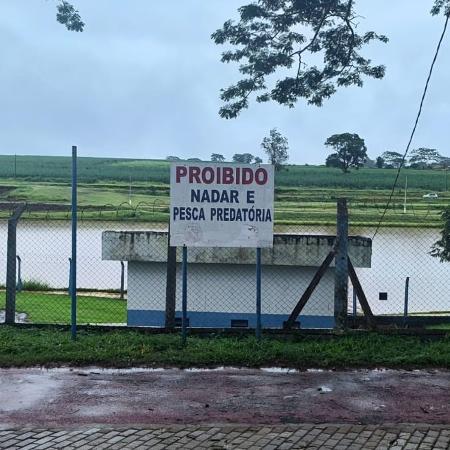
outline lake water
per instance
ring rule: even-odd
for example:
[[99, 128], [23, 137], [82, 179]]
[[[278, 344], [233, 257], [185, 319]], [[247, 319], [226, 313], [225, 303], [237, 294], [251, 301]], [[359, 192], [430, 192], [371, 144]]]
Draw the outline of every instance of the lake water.
[[[428, 254], [431, 246], [439, 237], [439, 231], [431, 229], [414, 230], [412, 229], [386, 228], [381, 230], [373, 242], [372, 265], [371, 269], [358, 269], [357, 271], [374, 313], [398, 313], [403, 311], [405, 278], [410, 276], [410, 287], [409, 302], [411, 312], [450, 311], [450, 263], [442, 263]], [[45, 282], [55, 288], [64, 288], [68, 286], [69, 272], [69, 258], [71, 254], [71, 236], [70, 223], [66, 221], [53, 221], [49, 222], [24, 220], [19, 224], [17, 239], [18, 254], [22, 260], [22, 279], [28, 280], [33, 279]], [[101, 261], [101, 233], [106, 230], [136, 230], [155, 229], [154, 224], [80, 221], [79, 225], [78, 244], [78, 284], [80, 288], [119, 289], [121, 269], [120, 262]], [[7, 225], [5, 221], [0, 221], [0, 283], [4, 283], [6, 272], [6, 257]], [[301, 234], [335, 234], [331, 228], [305, 226], [288, 229]], [[373, 229], [366, 228], [351, 229], [351, 234], [373, 237]], [[379, 292], [388, 292], [388, 301], [379, 301]]]

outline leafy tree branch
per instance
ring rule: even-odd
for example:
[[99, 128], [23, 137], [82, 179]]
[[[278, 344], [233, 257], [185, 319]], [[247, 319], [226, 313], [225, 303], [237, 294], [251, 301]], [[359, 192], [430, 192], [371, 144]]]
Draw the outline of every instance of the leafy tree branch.
[[59, 0], [57, 7], [57, 13], [56, 17], [58, 22], [62, 24], [70, 31], [83, 32], [85, 24], [82, 20], [78, 10], [76, 10], [74, 6], [68, 2], [64, 0]]
[[[243, 6], [239, 9], [240, 19], [237, 23], [230, 20], [224, 23], [222, 28], [213, 33], [212, 38], [216, 44], [226, 44], [232, 48], [223, 52], [221, 61], [225, 63], [236, 62], [240, 63], [239, 70], [243, 76], [241, 80], [221, 91], [221, 97], [225, 104], [220, 110], [220, 115], [225, 118], [236, 118], [242, 110], [248, 107], [249, 96], [255, 93], [257, 102], [266, 102], [272, 100], [292, 108], [300, 98], [304, 98], [310, 104], [321, 106], [324, 100], [332, 96], [340, 86], [363, 85], [363, 77], [383, 78], [385, 71], [384, 65], [372, 65], [371, 60], [362, 56], [361, 49], [371, 41], [387, 42], [387, 38], [372, 31], [362, 34], [357, 33], [357, 17], [353, 0], [257, 0], [250, 4]], [[272, 82], [272, 76], [278, 72], [283, 76]]]

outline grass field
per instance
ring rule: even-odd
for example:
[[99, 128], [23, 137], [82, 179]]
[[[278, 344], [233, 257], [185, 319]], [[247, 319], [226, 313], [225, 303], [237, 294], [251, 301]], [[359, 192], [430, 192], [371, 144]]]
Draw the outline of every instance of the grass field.
[[[394, 169], [366, 169], [354, 170], [347, 174], [338, 169], [315, 166], [288, 165], [285, 170], [277, 173], [276, 182], [277, 187], [308, 187], [359, 189], [390, 189], [396, 174]], [[80, 157], [78, 161], [78, 176], [81, 183], [96, 183], [104, 181], [129, 182], [131, 176], [133, 183], [169, 184], [169, 162], [162, 160], [144, 160]], [[71, 161], [70, 157], [28, 156], [0, 155], [0, 179], [24, 179], [41, 182], [54, 181], [70, 183], [71, 169]], [[406, 169], [402, 174], [399, 180], [399, 186], [404, 186], [406, 174], [408, 178], [408, 186], [412, 189], [418, 189], [428, 191], [444, 191], [448, 186], [448, 172], [437, 170], [418, 170]]]
[[111, 331], [97, 330], [79, 331], [77, 341], [71, 341], [69, 332], [56, 329], [40, 329], [0, 326], [0, 367], [45, 365], [46, 366], [65, 365], [78, 366], [94, 364], [102, 366], [125, 367], [193, 367], [242, 366], [250, 367], [279, 366], [303, 369], [312, 367], [333, 369], [343, 367], [400, 367], [405, 368], [450, 367], [450, 336], [430, 340], [418, 337], [390, 336], [372, 333], [367, 334], [335, 336], [331, 338], [310, 337], [272, 338], [266, 337], [259, 343], [252, 337], [189, 337], [187, 347], [182, 347], [179, 335], [161, 335], [147, 334], [129, 330]]
[[[71, 301], [69, 295], [48, 293], [28, 292], [21, 292], [17, 294], [16, 305], [16, 311], [19, 313], [26, 313], [28, 322], [43, 324], [70, 324]], [[126, 301], [118, 299], [110, 298], [87, 296], [78, 296], [77, 305], [77, 319], [79, 324], [117, 324], [126, 322]], [[0, 309], [4, 309], [5, 305], [5, 293], [0, 291]]]
[[[355, 225], [372, 226], [378, 223], [389, 195], [396, 171], [391, 169], [362, 169], [346, 174], [337, 169], [313, 166], [289, 166], [277, 175], [276, 186], [275, 220], [277, 225], [333, 225], [335, 221], [336, 198], [345, 197], [349, 200], [351, 220]], [[83, 218], [108, 220], [127, 219], [157, 222], [168, 222], [169, 188], [169, 163], [164, 161], [92, 158], [79, 158], [79, 204]], [[70, 206], [70, 157], [56, 157], [18, 156], [14, 166], [14, 156], [0, 156], [0, 203], [23, 201], [43, 207], [35, 216], [49, 218], [46, 205], [59, 205], [61, 211], [51, 212], [51, 218], [68, 218]], [[450, 203], [450, 193], [445, 190], [448, 184], [448, 173], [440, 170], [417, 170], [407, 169], [401, 174], [398, 187], [395, 192], [393, 203], [386, 216], [384, 226], [438, 227], [441, 223], [440, 216], [443, 207]], [[403, 212], [404, 200], [404, 184], [408, 176], [407, 213]], [[437, 200], [425, 200], [422, 195], [431, 191], [440, 193]], [[6, 207], [0, 208], [0, 217], [9, 214]]]

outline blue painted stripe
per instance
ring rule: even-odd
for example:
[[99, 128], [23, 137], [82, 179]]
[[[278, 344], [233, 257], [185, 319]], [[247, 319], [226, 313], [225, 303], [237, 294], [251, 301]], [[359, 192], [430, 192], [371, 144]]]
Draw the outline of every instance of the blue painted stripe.
[[[194, 327], [217, 328], [231, 328], [231, 320], [248, 320], [248, 325], [251, 329], [256, 327], [256, 314], [246, 313], [206, 312], [198, 312], [188, 311], [189, 326]], [[165, 322], [165, 312], [158, 310], [128, 310], [127, 315], [127, 325], [133, 326], [163, 327]], [[333, 328], [335, 323], [333, 316], [305, 315], [300, 315], [299, 320], [301, 328]], [[262, 328], [282, 328], [284, 323], [288, 318], [289, 314], [261, 314]], [[176, 317], [181, 319], [181, 312], [177, 312]]]

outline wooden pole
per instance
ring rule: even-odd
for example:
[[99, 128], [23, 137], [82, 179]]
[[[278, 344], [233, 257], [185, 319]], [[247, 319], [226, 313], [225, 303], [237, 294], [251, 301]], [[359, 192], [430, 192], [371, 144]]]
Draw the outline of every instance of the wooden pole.
[[376, 327], [375, 319], [369, 304], [362, 287], [358, 278], [355, 269], [349, 257], [348, 260], [348, 269], [350, 277], [353, 287], [356, 292], [358, 298], [362, 309], [369, 326], [371, 329], [375, 329]]
[[285, 324], [284, 329], [291, 329], [299, 315], [303, 309], [310, 298], [313, 292], [319, 283], [324, 274], [330, 265], [332, 261], [335, 256], [335, 252], [333, 249], [327, 256], [315, 274], [313, 278], [298, 302]]
[[341, 330], [346, 327], [348, 302], [348, 215], [347, 202], [345, 198], [340, 198], [337, 203], [337, 225], [336, 246], [335, 269], [335, 281], [334, 304], [335, 328]]
[[15, 324], [16, 293], [16, 275], [17, 267], [16, 263], [17, 259], [17, 242], [16, 235], [18, 222], [25, 209], [26, 205], [22, 204], [16, 209], [13, 215], [8, 221], [7, 255], [6, 289], [5, 321], [6, 324]]
[[165, 327], [169, 329], [175, 329], [176, 298], [176, 273], [177, 269], [176, 265], [177, 261], [176, 260], [177, 248], [170, 245], [170, 225], [169, 227], [168, 239], [167, 254], [167, 261], [166, 284], [166, 298], [165, 321]]

